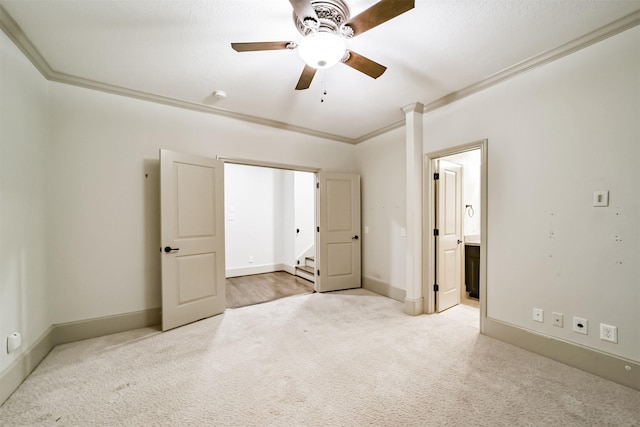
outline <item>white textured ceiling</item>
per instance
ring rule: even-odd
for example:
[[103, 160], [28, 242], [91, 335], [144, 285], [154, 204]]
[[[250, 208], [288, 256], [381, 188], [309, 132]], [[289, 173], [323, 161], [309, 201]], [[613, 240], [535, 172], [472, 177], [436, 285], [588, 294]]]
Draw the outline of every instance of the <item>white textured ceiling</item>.
[[[513, 65], [551, 50], [640, 10], [640, 0], [417, 0], [414, 9], [349, 41], [348, 48], [388, 67], [387, 72], [375, 80], [342, 64], [318, 73], [307, 91], [294, 91], [304, 64], [295, 51], [234, 52], [230, 42], [297, 40], [301, 37], [293, 25], [291, 4], [285, 0], [0, 0], [0, 4], [55, 73], [195, 104], [211, 105], [215, 108], [324, 133], [354, 141], [404, 120], [402, 107], [417, 102], [427, 104], [481, 81]], [[352, 17], [374, 4], [378, 0], [348, 0]], [[210, 94], [215, 90], [225, 90], [229, 98], [214, 103]]]

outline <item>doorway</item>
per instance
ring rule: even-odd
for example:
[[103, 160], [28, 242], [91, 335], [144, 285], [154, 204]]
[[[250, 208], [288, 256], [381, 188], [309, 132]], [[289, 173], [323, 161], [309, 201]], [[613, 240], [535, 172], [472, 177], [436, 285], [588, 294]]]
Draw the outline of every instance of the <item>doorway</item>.
[[[463, 311], [467, 314], [475, 312], [481, 328], [486, 312], [486, 298], [487, 184], [487, 141], [483, 140], [425, 155], [425, 220], [427, 235], [424, 248], [426, 269], [424, 291], [427, 312], [431, 313], [444, 311], [452, 307], [458, 307], [455, 311]], [[456, 191], [456, 182], [460, 187]]]
[[282, 271], [295, 275], [298, 262], [305, 257], [315, 258], [315, 235], [314, 231], [315, 217], [315, 197], [314, 189], [315, 177], [312, 172], [296, 171], [249, 165], [226, 163], [224, 168], [225, 180], [225, 229], [226, 277], [234, 277]]
[[315, 262], [315, 174], [311, 172], [290, 170], [261, 166], [229, 163], [224, 166], [225, 200], [225, 267], [227, 308], [237, 308], [270, 301], [283, 297], [314, 292], [315, 269], [307, 267]]

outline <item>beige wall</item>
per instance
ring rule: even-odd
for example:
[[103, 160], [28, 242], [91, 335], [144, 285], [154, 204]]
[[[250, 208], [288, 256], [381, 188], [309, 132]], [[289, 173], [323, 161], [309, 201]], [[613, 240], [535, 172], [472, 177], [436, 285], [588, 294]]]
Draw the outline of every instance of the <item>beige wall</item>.
[[[401, 236], [400, 229], [407, 227], [406, 220], [405, 129], [398, 129], [357, 145], [357, 153], [358, 171], [361, 175], [362, 197], [362, 270], [363, 280], [371, 279], [395, 288], [406, 290], [405, 246], [407, 238]], [[365, 233], [365, 226], [369, 231]]]
[[[51, 324], [49, 267], [47, 250], [48, 202], [47, 196], [48, 184], [47, 165], [49, 153], [49, 115], [47, 105], [47, 82], [7, 37], [0, 31], [0, 373], [44, 333]], [[6, 351], [6, 337], [13, 332], [21, 332], [23, 339], [22, 348], [9, 355]]]
[[158, 149], [163, 148], [212, 157], [217, 155], [321, 168], [325, 170], [351, 171], [355, 169], [355, 146], [229, 119], [55, 83], [50, 83], [50, 101], [52, 128], [52, 147], [50, 183], [53, 202], [50, 213], [52, 231], [50, 248], [53, 258], [51, 276], [54, 293], [52, 300], [54, 323], [58, 323], [154, 308], [160, 306], [159, 246], [159, 198]]
[[[569, 56], [428, 114], [424, 116], [424, 151], [428, 152], [488, 138], [488, 266], [487, 293], [488, 317], [563, 340], [636, 361], [640, 360], [640, 118], [640, 28], [634, 28]], [[614, 344], [598, 339], [600, 322], [618, 326], [619, 342]], [[592, 207], [592, 195], [595, 190], [609, 190], [610, 207]], [[584, 336], [572, 331], [572, 316], [589, 319], [589, 334]], [[552, 327], [551, 312], [564, 313], [565, 328]], [[544, 324], [532, 321], [533, 307], [544, 308]]]

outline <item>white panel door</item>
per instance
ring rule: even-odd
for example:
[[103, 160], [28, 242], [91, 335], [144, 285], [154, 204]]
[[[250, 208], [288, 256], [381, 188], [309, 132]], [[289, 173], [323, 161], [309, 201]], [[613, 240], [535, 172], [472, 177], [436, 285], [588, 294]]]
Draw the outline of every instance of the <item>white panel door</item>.
[[461, 172], [463, 166], [439, 159], [438, 166], [439, 179], [437, 181], [436, 204], [436, 223], [439, 234], [436, 238], [437, 245], [436, 258], [438, 291], [436, 301], [438, 313], [460, 303], [460, 296], [462, 257], [461, 245], [462, 241], [462, 181]]
[[318, 177], [319, 207], [318, 256], [316, 260], [317, 273], [316, 278], [316, 291], [321, 292], [355, 288], [361, 287], [361, 255], [360, 232], [360, 179], [358, 175], [341, 173], [319, 172]]
[[221, 313], [226, 309], [225, 281], [224, 227], [223, 194], [224, 184], [223, 161], [165, 150], [160, 150], [161, 178], [161, 207], [162, 329], [167, 330]]

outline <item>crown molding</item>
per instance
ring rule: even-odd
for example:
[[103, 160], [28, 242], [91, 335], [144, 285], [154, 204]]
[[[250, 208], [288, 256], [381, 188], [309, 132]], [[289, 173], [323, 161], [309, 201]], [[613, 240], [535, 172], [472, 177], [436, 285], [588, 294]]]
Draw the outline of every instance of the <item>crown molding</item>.
[[[219, 108], [135, 90], [75, 76], [53, 70], [41, 54], [33, 45], [10, 15], [0, 5], [0, 27], [47, 80], [166, 105], [216, 115], [260, 125], [304, 134], [324, 139], [355, 145], [404, 126], [405, 120], [400, 120], [355, 138], [351, 138], [298, 126], [283, 122], [235, 112]], [[549, 51], [533, 57], [514, 65], [460, 90], [452, 92], [428, 104], [416, 103], [409, 106], [421, 106], [414, 111], [424, 114], [438, 109], [539, 67], [562, 58], [636, 26], [640, 24], [640, 10], [633, 13]], [[401, 109], [405, 111], [406, 106]]]
[[357, 139], [315, 130], [278, 121], [231, 111], [219, 108], [154, 94], [105, 83], [68, 74], [53, 70], [49, 64], [26, 36], [20, 27], [6, 11], [0, 5], [0, 27], [46, 79], [53, 82], [61, 83], [152, 102], [189, 110], [218, 115], [251, 123], [299, 133], [330, 140], [351, 144], [355, 144]]
[[539, 67], [555, 61], [604, 40], [634, 27], [640, 24], [640, 9], [622, 18], [549, 51], [540, 54], [509, 67], [478, 82], [444, 96], [426, 105], [424, 109], [424, 114], [433, 111], [471, 95], [491, 87]]

